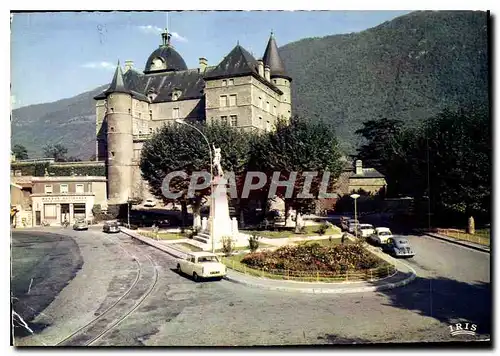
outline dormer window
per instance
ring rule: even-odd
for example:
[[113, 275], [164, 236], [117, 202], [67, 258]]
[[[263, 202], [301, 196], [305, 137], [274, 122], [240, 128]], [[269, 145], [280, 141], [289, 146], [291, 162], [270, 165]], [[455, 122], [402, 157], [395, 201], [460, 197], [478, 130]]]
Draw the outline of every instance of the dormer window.
[[182, 93], [182, 91], [178, 89], [175, 89], [172, 93], [172, 101], [174, 101], [178, 100]]
[[163, 59], [159, 57], [152, 59], [151, 68], [150, 66], [151, 71], [160, 70], [166, 69], [166, 65]]

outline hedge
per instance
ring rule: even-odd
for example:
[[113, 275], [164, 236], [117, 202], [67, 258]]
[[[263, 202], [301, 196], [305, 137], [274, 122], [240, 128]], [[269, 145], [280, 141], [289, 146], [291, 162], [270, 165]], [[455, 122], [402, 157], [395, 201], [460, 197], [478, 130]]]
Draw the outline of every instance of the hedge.
[[35, 176], [40, 177], [45, 175], [45, 170], [47, 170], [50, 176], [70, 176], [74, 175], [79, 176], [106, 176], [106, 168], [104, 162], [101, 164], [87, 164], [87, 165], [79, 163], [59, 165], [57, 163], [53, 164], [46, 162], [38, 162], [22, 163], [11, 163], [11, 170], [14, 172], [20, 170], [23, 176]]

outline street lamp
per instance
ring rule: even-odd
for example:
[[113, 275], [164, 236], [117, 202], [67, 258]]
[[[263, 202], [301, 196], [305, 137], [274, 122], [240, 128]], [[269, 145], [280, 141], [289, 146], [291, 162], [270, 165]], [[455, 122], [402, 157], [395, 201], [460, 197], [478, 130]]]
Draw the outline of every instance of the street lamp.
[[[176, 123], [186, 125], [196, 130], [205, 140], [207, 144], [210, 158], [210, 180], [211, 188], [213, 189], [212, 185], [213, 179], [213, 166], [212, 149], [209, 142], [208, 138], [203, 134], [203, 132], [193, 125], [192, 125], [181, 119], [176, 119], [175, 121]], [[213, 192], [211, 192], [210, 209], [210, 232], [209, 230], [211, 241], [212, 239], [212, 253], [215, 253], [215, 248], [213, 234], [213, 223], [212, 219], [214, 206], [213, 196]]]
[[357, 239], [358, 218], [357, 220], [357, 199], [361, 196], [358, 194], [353, 194], [349, 196], [353, 199], [354, 199], [355, 217], [355, 236]]

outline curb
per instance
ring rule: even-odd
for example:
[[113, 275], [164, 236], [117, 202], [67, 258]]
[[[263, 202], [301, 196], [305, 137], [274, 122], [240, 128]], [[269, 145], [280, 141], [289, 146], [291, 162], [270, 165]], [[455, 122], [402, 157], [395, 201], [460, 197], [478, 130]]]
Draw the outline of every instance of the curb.
[[[408, 267], [411, 271], [408, 277], [400, 281], [393, 283], [388, 283], [378, 286], [366, 286], [354, 288], [337, 288], [337, 286], [334, 288], [298, 288], [279, 286], [266, 285], [242, 280], [226, 275], [225, 279], [231, 282], [261, 289], [277, 291], [294, 292], [314, 294], [337, 294], [360, 293], [373, 292], [391, 289], [404, 286], [412, 282], [416, 278], [416, 274], [412, 267]], [[232, 271], [231, 274], [234, 274], [238, 272]], [[259, 279], [257, 278], [250, 277], [253, 279]]]
[[444, 241], [448, 242], [478, 251], [486, 253], [490, 253], [490, 249], [483, 248], [478, 246], [466, 244], [466, 243], [453, 239], [440, 236], [436, 234], [430, 233], [426, 233], [423, 235], [427, 236]]
[[129, 236], [142, 242], [158, 249], [176, 258], [182, 258], [186, 256], [186, 252], [182, 250], [175, 248], [171, 246], [167, 246], [150, 239], [123, 227], [121, 227], [120, 231]]

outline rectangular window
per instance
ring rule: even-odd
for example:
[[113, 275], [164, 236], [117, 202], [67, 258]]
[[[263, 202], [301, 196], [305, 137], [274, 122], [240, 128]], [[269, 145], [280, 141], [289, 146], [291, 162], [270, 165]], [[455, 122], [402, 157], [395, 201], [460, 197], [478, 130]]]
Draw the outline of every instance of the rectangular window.
[[221, 123], [223, 124], [227, 124], [227, 116], [221, 116]]
[[68, 184], [61, 184], [60, 187], [60, 193], [68, 193]]
[[53, 189], [52, 185], [50, 185], [46, 184], [44, 190], [45, 194], [51, 194], [53, 193]]
[[236, 103], [236, 95], [230, 95], [229, 98], [229, 106], [234, 106], [238, 105]]
[[73, 212], [74, 216], [74, 218], [80, 218], [84, 219], [86, 216], [86, 204], [84, 203], [82, 204], [74, 204]]
[[44, 217], [47, 218], [56, 218], [57, 216], [56, 204], [45, 204], [43, 205], [44, 209]]
[[270, 104], [267, 100], [266, 105], [266, 111], [269, 112], [270, 112]]
[[221, 95], [220, 98], [220, 107], [226, 107], [227, 105], [227, 95]]
[[259, 117], [259, 127], [263, 128], [261, 127], [263, 127], [263, 121], [262, 117]]
[[270, 124], [270, 121], [267, 121], [266, 124], [266, 131], [270, 131], [270, 126], [271, 128]]
[[237, 127], [237, 116], [235, 115], [231, 115], [230, 118], [231, 122], [230, 125], [234, 127]]
[[79, 193], [84, 193], [84, 185], [82, 184], [76, 184], [76, 191], [74, 192]]
[[222, 80], [222, 86], [227, 86], [227, 80]]
[[173, 119], [178, 119], [179, 117], [179, 108], [173, 108], [173, 110], [172, 115]]
[[262, 99], [260, 96], [258, 99], [258, 107], [262, 109]]
[[276, 115], [277, 108], [275, 104], [273, 107], [273, 114]]
[[233, 79], [229, 79], [229, 85], [234, 85], [234, 80]]

